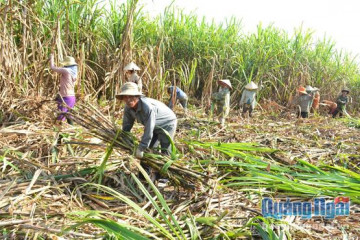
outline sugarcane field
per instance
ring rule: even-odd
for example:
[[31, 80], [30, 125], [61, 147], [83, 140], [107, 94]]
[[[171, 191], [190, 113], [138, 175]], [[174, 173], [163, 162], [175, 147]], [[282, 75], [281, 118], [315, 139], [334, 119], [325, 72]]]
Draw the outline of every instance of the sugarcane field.
[[181, 240], [263, 239], [268, 240], [331, 239], [353, 240], [360, 239], [360, 100], [360, 67], [351, 54], [336, 48], [336, 44], [325, 38], [315, 42], [312, 31], [299, 27], [292, 36], [274, 25], [266, 26], [259, 24], [255, 33], [244, 33], [240, 20], [232, 18], [220, 25], [170, 5], [156, 17], [151, 17], [138, 0], [118, 1], [76, 0], [40, 0], [36, 1], [0, 0], [0, 239], [116, 239], [139, 240], [154, 239]]

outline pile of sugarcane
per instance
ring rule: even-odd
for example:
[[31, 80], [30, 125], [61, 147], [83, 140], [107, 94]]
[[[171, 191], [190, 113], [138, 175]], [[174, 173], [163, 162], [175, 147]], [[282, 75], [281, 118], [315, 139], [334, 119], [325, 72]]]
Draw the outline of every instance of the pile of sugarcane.
[[[72, 120], [86, 129], [90, 130], [91, 134], [107, 143], [112, 144], [114, 148], [125, 150], [132, 155], [137, 146], [137, 142], [134, 136], [129, 132], [122, 131], [116, 124], [111, 122], [111, 121], [92, 105], [78, 104], [75, 109], [70, 109], [66, 116], [72, 119]], [[169, 156], [158, 153], [151, 153], [151, 150], [147, 150], [144, 155], [144, 159], [141, 159], [141, 163], [152, 168], [156, 171], [176, 184], [188, 189], [196, 189], [202, 184], [207, 185], [208, 180], [208, 176], [204, 174], [182, 166], [180, 163], [173, 160]]]

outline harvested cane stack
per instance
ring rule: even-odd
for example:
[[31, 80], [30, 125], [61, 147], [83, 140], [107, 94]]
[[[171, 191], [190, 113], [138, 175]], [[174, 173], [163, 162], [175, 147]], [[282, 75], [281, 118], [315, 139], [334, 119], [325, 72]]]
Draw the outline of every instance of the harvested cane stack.
[[[114, 148], [118, 148], [123, 150], [127, 150], [131, 155], [136, 147], [136, 142], [135, 138], [131, 133], [123, 131], [113, 123], [108, 120], [101, 112], [91, 105], [78, 104], [75, 109], [69, 109], [69, 111], [66, 115], [72, 118], [74, 122], [89, 130], [95, 136], [107, 143], [113, 143]], [[168, 178], [174, 183], [188, 189], [196, 189], [201, 183], [207, 185], [208, 176], [193, 170], [184, 167], [170, 159], [169, 156], [158, 154], [145, 154], [144, 158], [140, 160], [143, 164], [153, 168], [164, 176]]]

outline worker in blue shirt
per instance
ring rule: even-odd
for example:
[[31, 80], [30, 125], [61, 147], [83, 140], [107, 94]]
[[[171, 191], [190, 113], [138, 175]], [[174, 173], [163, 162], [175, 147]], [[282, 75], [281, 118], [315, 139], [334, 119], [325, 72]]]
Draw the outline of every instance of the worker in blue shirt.
[[170, 98], [168, 106], [172, 110], [178, 99], [180, 103], [184, 109], [185, 111], [187, 108], [188, 97], [185, 92], [180, 89], [180, 88], [176, 86], [175, 90], [173, 85], [167, 88], [168, 95], [169, 94], [170, 94]]
[[[170, 136], [173, 142], [175, 131], [176, 133], [177, 121], [176, 116], [173, 111], [168, 108], [165, 104], [155, 99], [144, 97], [138, 88], [138, 84], [131, 82], [127, 82], [122, 86], [120, 94], [115, 96], [126, 103], [124, 111], [122, 129], [125, 131], [130, 132], [135, 122], [136, 121], [144, 125], [144, 133], [135, 154], [138, 159], [142, 159], [146, 148], [153, 148], [158, 140], [159, 141], [163, 153], [167, 154], [171, 154], [171, 144], [168, 136]], [[164, 132], [165, 129], [167, 133]]]

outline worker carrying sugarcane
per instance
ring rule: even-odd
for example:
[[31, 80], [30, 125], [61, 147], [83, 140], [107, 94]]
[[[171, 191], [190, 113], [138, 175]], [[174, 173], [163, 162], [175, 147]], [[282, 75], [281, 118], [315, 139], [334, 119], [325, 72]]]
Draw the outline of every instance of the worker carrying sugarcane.
[[165, 154], [170, 154], [171, 152], [170, 140], [168, 138], [168, 134], [173, 140], [177, 125], [177, 119], [173, 111], [163, 103], [155, 99], [144, 97], [134, 82], [126, 82], [121, 88], [121, 92], [115, 96], [119, 99], [125, 101], [125, 106], [122, 127], [123, 131], [130, 132], [134, 124], [135, 120], [145, 126], [144, 133], [138, 146], [135, 153], [136, 157], [140, 159], [143, 158], [144, 152], [146, 148], [153, 148], [158, 141], [160, 142], [161, 152]]
[[167, 89], [168, 94], [170, 95], [170, 99], [168, 105], [169, 108], [172, 109], [176, 103], [176, 102], [178, 99], [181, 105], [184, 109], [186, 112], [187, 107], [188, 97], [184, 91], [183, 91], [178, 87], [176, 85], [175, 89], [174, 86], [169, 86]]
[[341, 92], [341, 95], [339, 95], [336, 101], [337, 107], [333, 113], [333, 118], [335, 118], [339, 112], [339, 116], [342, 117], [344, 113], [345, 114], [347, 115], [346, 108], [346, 104], [349, 102], [348, 95], [351, 92], [347, 89], [343, 89]]
[[232, 88], [230, 80], [226, 79], [222, 79], [224, 80], [218, 80], [219, 90], [218, 92], [212, 94], [212, 102], [213, 100], [212, 107], [213, 110], [214, 106], [215, 104], [216, 106], [216, 115], [218, 116], [221, 126], [224, 126], [226, 117], [229, 115], [230, 109], [230, 91]]
[[312, 105], [313, 100], [314, 96], [307, 93], [306, 89], [304, 87], [300, 86], [297, 91], [299, 95], [293, 100], [292, 104], [299, 106], [299, 110], [297, 114], [297, 117], [308, 118], [308, 113], [309, 115], [310, 108]]
[[310, 104], [310, 108], [311, 112], [314, 112], [317, 108], [318, 110], [320, 98], [319, 89], [315, 87], [313, 87], [309, 85], [306, 86], [306, 91], [309, 95], [313, 97], [313, 99]]
[[54, 63], [54, 55], [50, 53], [50, 66], [51, 70], [60, 74], [60, 78], [59, 93], [56, 98], [58, 109], [61, 112], [57, 118], [58, 122], [61, 123], [66, 119], [68, 123], [72, 125], [74, 123], [70, 117], [65, 117], [64, 113], [68, 112], [68, 108], [73, 108], [76, 102], [75, 91], [75, 87], [77, 78], [78, 68], [74, 58], [70, 56], [66, 56], [62, 62], [59, 63], [64, 67], [56, 67]]
[[252, 117], [252, 113], [256, 105], [256, 94], [258, 87], [255, 83], [251, 81], [251, 82], [246, 85], [241, 97], [239, 104], [242, 109], [242, 115], [245, 116], [246, 112], [249, 112], [249, 117]]
[[142, 81], [140, 77], [137, 73], [137, 71], [142, 70], [133, 62], [130, 63], [124, 67], [124, 71], [126, 72], [126, 76], [128, 80], [128, 82], [132, 82], [136, 83], [140, 92], [142, 92]]
[[312, 112], [317, 112], [319, 108], [320, 100], [320, 96], [319, 89], [315, 87], [314, 88], [314, 99], [312, 105]]

